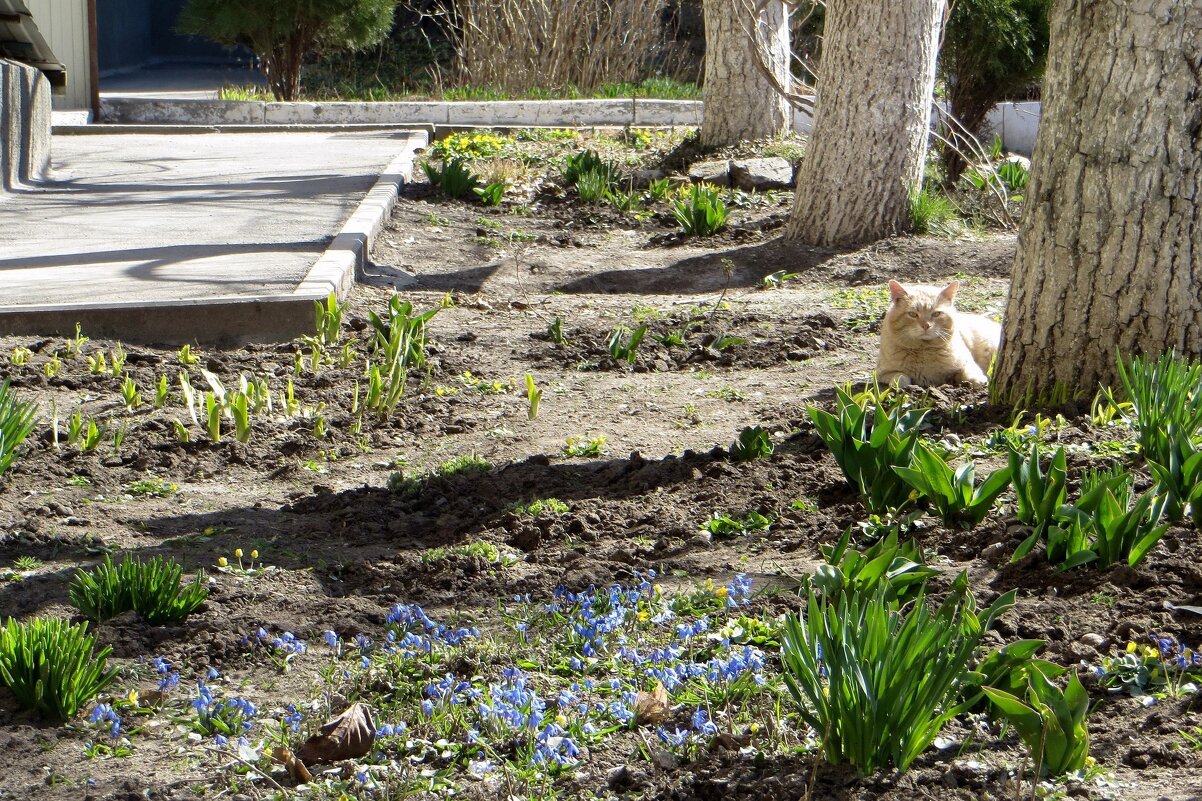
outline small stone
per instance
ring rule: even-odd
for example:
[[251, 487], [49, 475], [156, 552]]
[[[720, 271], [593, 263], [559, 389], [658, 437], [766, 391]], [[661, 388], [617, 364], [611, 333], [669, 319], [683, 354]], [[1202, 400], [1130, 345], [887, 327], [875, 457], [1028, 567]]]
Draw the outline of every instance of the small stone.
[[780, 157], [741, 159], [730, 162], [729, 172], [732, 184], [745, 191], [758, 191], [788, 188], [794, 184], [793, 165], [787, 160]]
[[1102, 635], [1095, 633], [1087, 633], [1080, 638], [1080, 642], [1085, 645], [1095, 649], [1100, 650], [1109, 644], [1107, 638]]
[[688, 165], [687, 176], [693, 183], [704, 182], [722, 186], [730, 186], [730, 162], [726, 160], [717, 160], [713, 161], [703, 161]]

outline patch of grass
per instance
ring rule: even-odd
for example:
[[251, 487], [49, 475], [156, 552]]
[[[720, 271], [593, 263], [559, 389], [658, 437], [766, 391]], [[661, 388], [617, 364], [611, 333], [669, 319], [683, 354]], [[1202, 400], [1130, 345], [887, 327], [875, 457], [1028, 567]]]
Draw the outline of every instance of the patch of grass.
[[422, 564], [433, 566], [438, 565], [457, 558], [466, 558], [479, 559], [487, 563], [504, 566], [514, 563], [518, 561], [515, 557], [505, 554], [492, 543], [481, 541], [475, 541], [463, 545], [439, 547], [428, 549], [422, 552], [419, 557]]
[[889, 294], [887, 288], [875, 287], [855, 287], [835, 289], [830, 292], [827, 302], [835, 309], [848, 310], [852, 312], [844, 322], [845, 327], [855, 330], [865, 329], [876, 325], [883, 316], [890, 303]]
[[492, 464], [485, 459], [474, 454], [453, 457], [425, 473], [394, 472], [389, 476], [388, 487], [391, 492], [407, 497], [419, 495], [430, 482], [439, 479], [448, 479], [455, 476], [465, 476], [486, 472], [492, 468]]
[[944, 195], [924, 188], [912, 194], [910, 200], [910, 208], [912, 229], [915, 234], [923, 235], [927, 234], [952, 238], [964, 234], [965, 227], [954, 204]]
[[560, 515], [570, 512], [570, 506], [557, 498], [534, 499], [527, 504], [516, 504], [510, 507], [510, 511], [520, 516], [534, 518], [542, 516]]
[[606, 438], [603, 434], [587, 439], [570, 437], [566, 440], [563, 452], [565, 456], [582, 458], [589, 457], [595, 457], [603, 455], [605, 451]]
[[168, 497], [175, 494], [179, 489], [177, 484], [157, 477], [149, 477], [144, 479], [135, 480], [126, 486], [125, 490], [128, 495], [135, 497]]

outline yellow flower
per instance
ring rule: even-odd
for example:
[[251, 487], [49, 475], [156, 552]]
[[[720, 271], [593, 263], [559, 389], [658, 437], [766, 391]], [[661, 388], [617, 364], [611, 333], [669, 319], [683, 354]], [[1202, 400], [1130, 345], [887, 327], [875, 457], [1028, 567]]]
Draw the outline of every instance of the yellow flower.
[[259, 552], [255, 549], [251, 551], [251, 558], [256, 560], [259, 556]]
[[139, 693], [137, 689], [131, 689], [126, 699], [132, 704], [137, 705], [139, 702]]
[[639, 622], [643, 622], [647, 621], [650, 617], [650, 613], [646, 610], [638, 612], [637, 618]]
[[217, 561], [217, 565], [220, 567], [228, 567], [228, 560], [224, 557], [220, 557]]
[[754, 734], [758, 732], [760, 728], [760, 724], [754, 722], [749, 725], [749, 731]]
[[241, 559], [243, 555], [243, 552], [241, 548], [237, 548], [234, 552], [234, 556], [239, 559]]
[[654, 584], [653, 587], [653, 591], [655, 596], [659, 596], [663, 594], [663, 587], [659, 584]]
[[723, 598], [727, 597], [729, 590], [725, 585], [721, 587], [717, 588], [714, 592], [715, 597], [719, 598]]
[[566, 726], [568, 721], [565, 715], [561, 714], [556, 716], [556, 722], [561, 726]]
[[1129, 653], [1133, 653], [1137, 650], [1137, 645], [1134, 641], [1127, 643], [1126, 652]]

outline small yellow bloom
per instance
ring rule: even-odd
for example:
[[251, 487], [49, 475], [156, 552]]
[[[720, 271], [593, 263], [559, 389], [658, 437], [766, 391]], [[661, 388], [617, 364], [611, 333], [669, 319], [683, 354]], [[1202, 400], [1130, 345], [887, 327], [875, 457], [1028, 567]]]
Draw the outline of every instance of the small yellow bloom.
[[566, 726], [568, 721], [565, 715], [561, 714], [556, 716], [556, 722], [561, 726]]
[[234, 552], [234, 556], [239, 559], [241, 559], [243, 555], [243, 552], [241, 548], [237, 548]]
[[139, 702], [139, 694], [137, 689], [132, 689], [127, 696], [127, 700], [132, 704], [137, 705]]
[[251, 558], [256, 560], [259, 556], [259, 552], [255, 549], [251, 551]]
[[650, 617], [650, 613], [644, 610], [638, 613], [637, 618], [639, 622], [646, 622]]
[[1137, 648], [1137, 644], [1134, 642], [1130, 642], [1127, 644], [1126, 651], [1128, 653], [1134, 653]]
[[756, 722], [752, 722], [749, 727], [749, 731], [753, 734], [757, 733], [760, 729], [760, 725]]
[[721, 587], [717, 588], [714, 592], [715, 597], [719, 598], [723, 598], [727, 597], [728, 593], [728, 589], [725, 585]]
[[226, 557], [220, 557], [217, 561], [217, 565], [220, 567], [228, 567], [228, 561]]
[[661, 584], [657, 584], [653, 585], [654, 596], [659, 596], [663, 594], [663, 588]]

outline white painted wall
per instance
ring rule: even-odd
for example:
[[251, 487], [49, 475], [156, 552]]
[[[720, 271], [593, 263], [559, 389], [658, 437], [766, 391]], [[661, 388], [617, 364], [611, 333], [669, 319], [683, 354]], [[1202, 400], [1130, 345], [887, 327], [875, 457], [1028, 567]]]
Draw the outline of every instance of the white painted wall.
[[[1041, 105], [1037, 100], [1030, 102], [1007, 102], [997, 105], [987, 116], [987, 127], [990, 131], [1001, 135], [1004, 149], [1009, 152], [1030, 156], [1032, 152], [1039, 125]], [[812, 116], [808, 111], [794, 110], [794, 127], [797, 132], [808, 134], [811, 130], [813, 121]], [[936, 113], [932, 112], [932, 125], [937, 122]], [[991, 136], [985, 139], [984, 144], [988, 146]]]
[[67, 67], [68, 79], [66, 94], [53, 96], [53, 109], [58, 110], [81, 110], [91, 108], [90, 63], [86, 0], [25, 0], [39, 30], [45, 38], [56, 56]]

